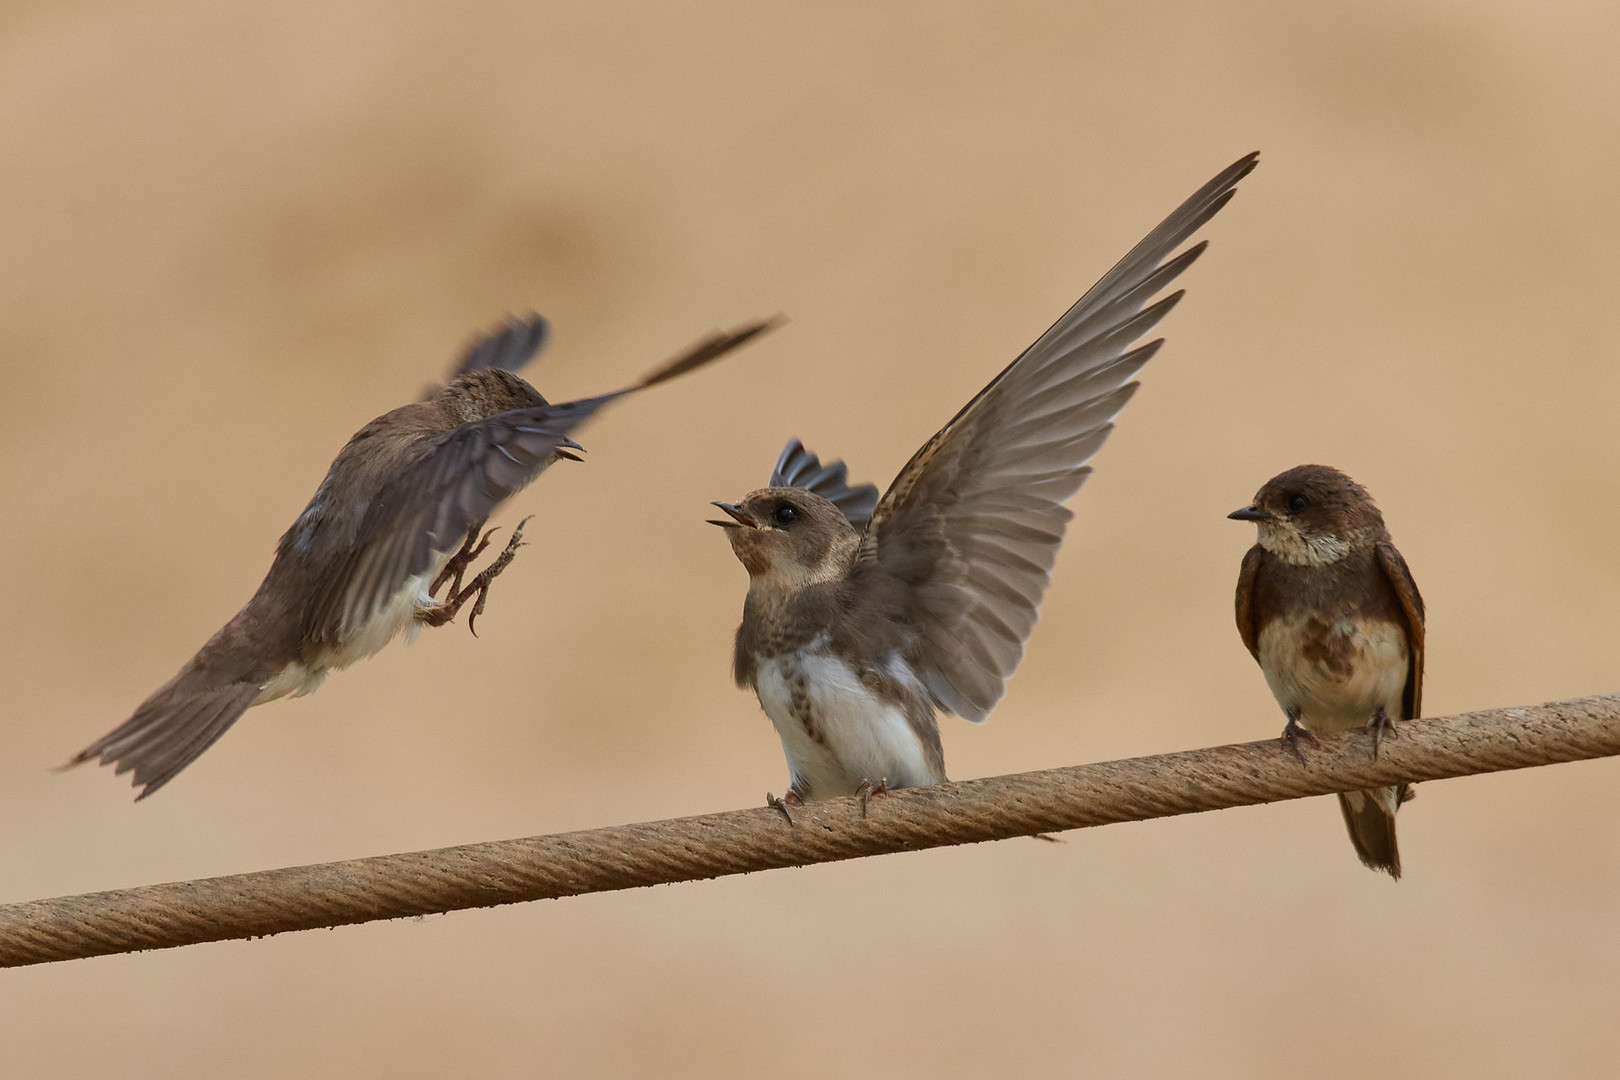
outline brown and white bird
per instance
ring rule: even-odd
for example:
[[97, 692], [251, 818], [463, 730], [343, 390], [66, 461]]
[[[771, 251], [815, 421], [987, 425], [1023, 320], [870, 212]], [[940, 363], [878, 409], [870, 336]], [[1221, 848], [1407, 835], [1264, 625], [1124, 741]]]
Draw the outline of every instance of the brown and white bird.
[[739, 686], [753, 689], [780, 737], [790, 770], [789, 802], [942, 782], [946, 776], [935, 711], [943, 709], [974, 722], [986, 721], [1022, 655], [1071, 512], [1063, 505], [1084, 483], [1092, 459], [1138, 385], [1131, 380], [1163, 342], [1132, 346], [1167, 314], [1183, 293], [1149, 301], [1202, 253], [1205, 243], [1171, 254], [1231, 198], [1236, 184], [1258, 161], [1253, 153], [1230, 166], [1180, 206], [916, 453], [881, 499], [871, 485], [850, 487], [842, 462], [824, 466], [796, 440], [787, 445], [767, 486], [732, 504], [718, 502], [733, 550], [751, 577], [735, 647], [734, 672]]
[[628, 388], [595, 397], [553, 405], [516, 374], [538, 350], [548, 334], [545, 319], [517, 319], [472, 343], [444, 386], [365, 425], [342, 449], [305, 510], [280, 539], [271, 567], [255, 595], [170, 681], [151, 695], [129, 719], [74, 757], [69, 766], [100, 758], [150, 795], [206, 750], [251, 706], [316, 690], [328, 674], [377, 652], [397, 636], [449, 622], [469, 600], [475, 600], [468, 627], [481, 611], [491, 583], [521, 546], [521, 523], [498, 558], [463, 586], [463, 576], [490, 540], [481, 528], [494, 509], [559, 458], [578, 460], [570, 434], [610, 401], [707, 364], [771, 327], [767, 320], [712, 334]]
[[[1345, 474], [1328, 466], [1303, 465], [1279, 474], [1262, 487], [1251, 504], [1228, 517], [1257, 523], [1259, 540], [1244, 557], [1236, 592], [1236, 622], [1243, 642], [1261, 666], [1272, 693], [1288, 717], [1283, 737], [1300, 754], [1298, 742], [1316, 732], [1371, 728], [1375, 756], [1380, 737], [1396, 738], [1395, 722], [1420, 716], [1424, 647], [1424, 604], [1409, 569], [1391, 540], [1381, 514], [1366, 490]], [[1339, 794], [1339, 802], [1355, 851], [1365, 865], [1401, 877], [1395, 820], [1399, 806], [1412, 797], [1409, 784]]]

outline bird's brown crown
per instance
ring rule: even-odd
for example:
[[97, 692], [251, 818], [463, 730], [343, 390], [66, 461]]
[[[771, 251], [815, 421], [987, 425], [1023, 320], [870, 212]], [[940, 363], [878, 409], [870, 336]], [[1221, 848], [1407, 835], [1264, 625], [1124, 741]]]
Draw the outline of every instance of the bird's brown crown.
[[536, 407], [548, 404], [545, 398], [521, 377], [507, 370], [492, 368], [472, 371], [458, 375], [434, 394], [432, 400], [448, 410], [458, 424], [475, 422], [515, 409]]
[[860, 537], [839, 508], [823, 496], [795, 487], [772, 487], [751, 492], [739, 504], [716, 503], [732, 520], [711, 522], [725, 528], [734, 551], [751, 576], [754, 586], [788, 592], [840, 577], [850, 569]]

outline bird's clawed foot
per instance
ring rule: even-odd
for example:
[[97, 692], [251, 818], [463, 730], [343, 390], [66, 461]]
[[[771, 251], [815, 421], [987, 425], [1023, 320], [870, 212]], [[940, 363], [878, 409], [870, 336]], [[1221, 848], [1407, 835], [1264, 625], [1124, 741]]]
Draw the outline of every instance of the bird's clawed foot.
[[452, 621], [463, 605], [476, 595], [476, 600], [468, 620], [469, 631], [476, 636], [476, 618], [483, 613], [491, 583], [514, 560], [517, 549], [526, 545], [522, 538], [524, 529], [530, 518], [525, 518], [516, 526], [502, 551], [490, 565], [476, 575], [463, 587], [463, 576], [473, 560], [488, 547], [494, 527], [487, 531], [480, 538], [476, 527], [470, 530], [462, 547], [449, 561], [430, 587], [429, 594], [433, 596], [448, 579], [451, 583], [444, 600], [432, 607], [418, 611], [418, 619], [431, 626], [439, 626]]
[[454, 596], [461, 590], [463, 575], [474, 559], [488, 547], [492, 535], [497, 531], [498, 527], [493, 527], [484, 532], [480, 539], [478, 524], [470, 528], [462, 547], [449, 560], [430, 586], [428, 591], [430, 596], [435, 596], [447, 580], [454, 580], [448, 595]]
[[889, 791], [887, 777], [881, 779], [874, 785], [872, 781], [864, 778], [857, 792], [860, 798], [861, 814], [863, 821], [868, 815], [868, 804], [871, 797], [887, 793]]
[[1299, 713], [1295, 710], [1290, 710], [1288, 714], [1288, 720], [1281, 737], [1284, 743], [1294, 754], [1302, 765], [1307, 764], [1305, 755], [1300, 745], [1301, 741], [1310, 742], [1314, 746], [1318, 741], [1315, 734], [1299, 725], [1298, 721]]
[[782, 798], [778, 798], [773, 794], [768, 792], [766, 804], [769, 808], [775, 809], [781, 813], [787, 821], [790, 827], [796, 825], [788, 808], [789, 805], [801, 805], [802, 801], [798, 795], [790, 790]]
[[1367, 725], [1373, 735], [1373, 760], [1378, 760], [1381, 739], [1386, 738], [1397, 741], [1400, 737], [1394, 721], [1390, 718], [1384, 708], [1380, 707]]

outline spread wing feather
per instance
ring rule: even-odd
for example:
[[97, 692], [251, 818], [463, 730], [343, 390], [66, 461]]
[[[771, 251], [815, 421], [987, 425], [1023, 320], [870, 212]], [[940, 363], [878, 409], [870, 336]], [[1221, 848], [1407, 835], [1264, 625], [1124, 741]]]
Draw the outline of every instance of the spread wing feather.
[[1137, 386], [1130, 381], [1159, 348], [1162, 339], [1132, 348], [1180, 300], [1180, 291], [1151, 304], [1152, 297], [1201, 255], [1203, 242], [1173, 257], [1175, 250], [1231, 198], [1235, 185], [1258, 161], [1253, 153], [1222, 172], [1172, 213], [914, 455], [872, 513], [853, 573], [901, 587], [875, 590], [876, 594], [905, 598], [898, 616], [917, 633], [922, 679], [941, 706], [976, 723], [987, 719], [1023, 653], [1070, 513], [1062, 504], [1076, 493], [1090, 471], [1088, 466]]
[[466, 349], [460, 361], [451, 373], [451, 378], [479, 370], [495, 368], [516, 372], [526, 366], [549, 340], [549, 322], [543, 317], [532, 312], [521, 318], [513, 316], [499, 329], [479, 336]]

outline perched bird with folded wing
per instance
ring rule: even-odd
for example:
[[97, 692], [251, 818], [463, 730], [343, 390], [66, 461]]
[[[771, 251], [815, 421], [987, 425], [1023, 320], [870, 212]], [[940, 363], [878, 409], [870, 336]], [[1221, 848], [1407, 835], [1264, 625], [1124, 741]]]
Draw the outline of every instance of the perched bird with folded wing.
[[[1227, 516], [1256, 523], [1259, 537], [1242, 562], [1235, 600], [1236, 620], [1242, 640], [1261, 667], [1271, 691], [1288, 718], [1282, 737], [1304, 761], [1299, 741], [1314, 739], [1313, 732], [1371, 729], [1375, 757], [1380, 739], [1397, 737], [1396, 722], [1420, 716], [1425, 632], [1424, 604], [1415, 582], [1369, 493], [1344, 473], [1327, 466], [1304, 464], [1268, 480], [1251, 503]], [[1413, 796], [1408, 784], [1339, 794], [1339, 803], [1355, 851], [1366, 867], [1401, 876], [1395, 821], [1398, 808]]]

